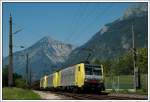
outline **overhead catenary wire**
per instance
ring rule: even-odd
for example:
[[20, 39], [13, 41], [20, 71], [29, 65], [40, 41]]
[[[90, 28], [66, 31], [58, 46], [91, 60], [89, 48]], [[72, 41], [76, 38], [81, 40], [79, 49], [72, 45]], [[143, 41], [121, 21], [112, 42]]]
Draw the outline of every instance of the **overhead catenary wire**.
[[[76, 21], [77, 23], [77, 18], [79, 18], [79, 15], [75, 14], [78, 12], [81, 12], [80, 8], [81, 10], [80, 6], [78, 6], [75, 13], [74, 12], [73, 18], [70, 25], [69, 26], [71, 30], [74, 28]], [[68, 32], [69, 35], [66, 37], [67, 38], [63, 40], [66, 41], [70, 38], [70, 33]], [[81, 5], [81, 4], [80, 3], [80, 5]]]
[[[26, 84], [28, 87], [28, 84], [30, 88], [30, 84], [31, 84], [29, 79], [31, 78], [29, 75], [30, 70], [31, 72], [31, 68], [29, 66], [29, 56], [28, 52], [25, 53], [26, 59], [26, 72], [25, 70], [26, 76], [25, 75], [26, 79]], [[19, 32], [20, 32], [21, 29], [17, 30], [14, 34], [15, 34]], [[24, 45], [20, 45], [20, 48], [25, 48]], [[17, 25], [18, 28], [18, 25], [14, 23], [13, 24]], [[20, 26], [19, 25], [19, 27], [20, 27]]]
[[[110, 49], [101, 49], [101, 50], [105, 51], [103, 50], [107, 51]], [[110, 6], [109, 10], [106, 11], [108, 12], [113, 6]], [[113, 48], [113, 50], [117, 50], [119, 48]], [[92, 47], [95, 49], [97, 49], [97, 47]], [[80, 37], [78, 35], [78, 41]], [[130, 31], [126, 32], [126, 33], [130, 33], [128, 32]], [[93, 23], [94, 23], [94, 22], [93, 21]]]
[[[13, 24], [15, 28], [13, 29], [19, 29], [13, 33], [14, 35], [19, 32], [23, 30], [23, 31], [27, 32], [28, 35], [32, 35], [37, 33], [33, 31], [28, 27], [25, 27], [22, 25], [15, 22], [15, 20], [13, 20], [13, 23], [11, 24]], [[15, 36], [16, 40], [14, 40], [15, 45], [17, 43], [18, 43], [24, 46], [26, 46], [27, 49], [27, 43], [25, 42], [28, 42], [23, 39], [25, 38], [19, 37], [16, 38]], [[35, 36], [36, 36], [36, 35], [35, 34]]]
[[77, 32], [76, 33], [76, 37], [73, 37], [75, 38], [71, 40], [74, 40], [78, 35], [78, 39], [79, 38], [78, 40], [77, 40], [75, 41], [79, 41], [80, 38], [82, 38], [80, 37], [79, 36], [82, 36], [87, 33], [82, 33], [82, 35], [80, 33], [80, 32], [87, 31], [89, 31], [86, 29], [92, 28], [94, 23], [98, 20], [96, 19], [100, 19], [114, 6], [110, 6], [109, 4], [109, 6], [104, 9], [105, 10], [98, 12], [103, 15], [98, 16], [100, 15], [96, 15], [94, 19], [89, 23], [85, 26], [84, 27], [84, 28]]
[[[106, 8], [102, 11], [98, 9], [98, 11], [95, 10], [96, 15], [97, 14], [95, 18], [92, 20], [91, 21], [91, 22], [87, 24], [84, 28], [86, 28], [90, 26], [94, 23], [95, 23], [95, 22], [99, 16], [99, 13], [102, 13], [104, 17], [104, 13], [105, 15], [107, 10], [108, 12], [111, 7], [110, 5], [106, 7], [104, 7]], [[71, 35], [71, 37], [73, 37], [75, 32], [75, 30]], [[91, 16], [87, 15], [86, 18], [86, 19]], [[80, 37], [78, 35], [78, 39], [78, 41]], [[83, 31], [85, 29], [80, 29]], [[74, 39], [77, 38], [77, 37], [74, 37]], [[77, 34], [76, 32], [76, 36], [79, 34]], [[95, 49], [94, 45], [93, 48], [94, 49]], [[86, 13], [89, 14], [89, 12]], [[83, 24], [85, 22], [81, 23]], [[80, 52], [81, 51], [77, 52], [80, 53]], [[108, 10], [108, 8], [109, 8], [109, 9]], [[90, 15], [91, 15], [91, 14], [90, 13]], [[101, 16], [102, 18], [102, 15]], [[81, 25], [80, 26], [81, 28]], [[84, 25], [82, 25], [82, 26], [83, 26]], [[76, 31], [77, 33], [77, 30]], [[71, 39], [71, 38], [70, 37], [70, 39]], [[73, 40], [73, 39], [72, 38], [72, 40]], [[106, 50], [106, 49], [105, 48], [105, 50]], [[107, 48], [107, 50], [108, 50], [108, 49]]]
[[[69, 39], [70, 40], [74, 37], [75, 33], [76, 32], [80, 29], [81, 29], [84, 24], [84, 22], [88, 20], [87, 18], [91, 18], [89, 17], [93, 15], [90, 14], [95, 12], [91, 11], [92, 10], [90, 5], [88, 3], [80, 6], [83, 8], [82, 10], [83, 14], [82, 15], [77, 22], [75, 26], [76, 26], [72, 32], [69, 34], [71, 35]], [[90, 6], [90, 10], [89, 8]], [[83, 6], [84, 7], [82, 7], [82, 6]], [[93, 7], [92, 6], [92, 8], [93, 8]], [[78, 26], [77, 27], [77, 25], [78, 25]]]
[[[75, 36], [81, 36], [85, 34], [79, 35], [80, 34], [76, 32], [79, 31], [83, 31], [87, 28], [87, 27], [92, 26], [93, 22], [94, 24], [95, 22], [99, 16], [99, 13], [102, 13], [104, 15], [107, 10], [102, 11], [100, 9], [99, 11], [95, 10], [95, 13], [98, 13], [96, 17], [94, 17], [96, 18], [90, 21], [92, 22], [88, 23], [88, 25], [84, 27], [85, 29], [81, 29], [77, 30], [79, 29], [75, 29], [70, 33], [69, 37], [66, 38], [65, 41], [69, 41], [72, 37], [72, 41], [73, 40], [78, 37]], [[72, 28], [73, 27], [78, 24], [79, 24], [79, 20], [80, 22], [82, 18], [83, 19], [82, 23], [83, 22], [82, 24], [84, 24], [83, 20], [84, 21], [88, 19], [87, 18], [91, 17], [91, 14], [87, 8], [88, 7], [87, 4], [84, 4], [84, 10], [83, 7], [80, 11], [80, 15], [78, 16], [77, 17], [75, 21], [74, 18], [72, 22], [75, 22], [72, 24]], [[80, 4], [80, 6], [83, 6], [83, 4]], [[81, 25], [78, 27], [81, 28]], [[80, 37], [77, 38], [80, 39]], [[107, 9], [107, 7], [105, 8]]]
[[[76, 30], [75, 27], [75, 26], [79, 24], [80, 20], [84, 18], [85, 14], [85, 11], [87, 8], [86, 9], [87, 3], [85, 4], [86, 3], [82, 4], [82, 2], [79, 6], [78, 10], [77, 8], [77, 13], [73, 19], [72, 22], [71, 26], [70, 24], [70, 29], [71, 29], [73, 30], [70, 32], [68, 32], [69, 36], [65, 39], [65, 41], [69, 41], [72, 37], [73, 36], [73, 32]], [[72, 28], [73, 28], [74, 29], [72, 29]]]
[[[93, 15], [91, 14], [97, 13], [96, 10], [98, 8], [94, 9], [92, 8], [96, 8], [92, 6], [94, 5], [91, 6], [90, 4], [89, 7], [88, 5], [86, 11], [84, 11], [85, 15], [84, 19], [80, 20], [81, 24], [80, 22], [80, 26], [76, 26], [79, 28], [83, 28], [81, 27], [86, 23], [84, 22], [88, 20], [88, 23], [90, 19]], [[75, 30], [75, 31], [79, 31], [77, 30], [79, 29]], [[74, 31], [73, 33], [75, 33]], [[81, 18], [80, 17], [80, 19], [81, 19]]]

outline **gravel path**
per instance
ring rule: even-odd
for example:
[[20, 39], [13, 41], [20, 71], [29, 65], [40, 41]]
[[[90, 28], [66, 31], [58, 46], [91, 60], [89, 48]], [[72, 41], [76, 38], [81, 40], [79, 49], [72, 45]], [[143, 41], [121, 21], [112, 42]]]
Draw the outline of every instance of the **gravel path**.
[[[123, 94], [111, 93], [107, 95], [91, 95], [81, 94], [75, 95], [77, 94], [72, 95], [72, 93], [70, 93], [66, 95], [66, 93], [61, 94], [55, 93], [53, 93], [49, 91], [41, 91], [33, 90], [34, 92], [40, 95], [42, 99], [47, 100], [67, 100], [82, 99], [92, 99], [96, 100], [94, 99], [103, 100], [115, 100], [113, 99], [118, 100], [129, 100], [127, 99], [131, 100], [129, 99], [134, 100], [147, 100], [148, 98], [148, 96], [147, 95], [143, 95], [127, 94]], [[76, 99], [75, 97], [76, 95]]]
[[72, 99], [72, 98], [61, 95], [56, 94], [48, 92], [42, 91], [33, 90], [34, 92], [40, 95], [42, 99], [47, 100], [67, 100]]

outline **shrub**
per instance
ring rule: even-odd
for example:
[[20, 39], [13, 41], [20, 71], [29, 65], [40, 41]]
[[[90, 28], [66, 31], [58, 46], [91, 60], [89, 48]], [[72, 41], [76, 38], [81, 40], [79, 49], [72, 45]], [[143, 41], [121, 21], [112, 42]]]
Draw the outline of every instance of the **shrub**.
[[15, 80], [15, 86], [21, 88], [27, 88], [26, 81], [24, 79], [20, 78], [19, 78]]

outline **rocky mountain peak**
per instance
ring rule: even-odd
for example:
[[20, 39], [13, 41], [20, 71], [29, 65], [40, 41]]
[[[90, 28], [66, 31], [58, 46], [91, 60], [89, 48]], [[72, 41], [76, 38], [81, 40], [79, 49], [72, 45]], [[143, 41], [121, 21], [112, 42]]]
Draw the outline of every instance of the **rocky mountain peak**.
[[123, 20], [135, 17], [140, 17], [146, 15], [148, 11], [148, 7], [147, 3], [136, 3], [132, 5], [128, 8], [126, 10], [123, 15], [120, 19], [121, 20]]
[[148, 22], [148, 18], [147, 13], [148, 15], [147, 8], [147, 3], [137, 3], [133, 5], [130, 6], [134, 6], [129, 8], [128, 8], [120, 19], [116, 19], [116, 20], [110, 23], [105, 24], [92, 38], [83, 45], [73, 50], [70, 55], [66, 62], [68, 65], [72, 65], [73, 64], [78, 63], [86, 59], [88, 55], [88, 51], [83, 51], [82, 49], [84, 48], [93, 50], [93, 52], [89, 58], [90, 61], [92, 61], [95, 59], [103, 60], [116, 58], [122, 54], [129, 51], [132, 46], [132, 36], [131, 25], [134, 20], [135, 43], [136, 48], [139, 48], [148, 47], [148, 42], [147, 44], [148, 38], [148, 26], [147, 28]]
[[[33, 79], [34, 80], [35, 80], [39, 79], [42, 75], [49, 74], [56, 70], [57, 68], [61, 68], [62, 67], [62, 63], [66, 60], [68, 56], [74, 48], [74, 46], [73, 45], [64, 43], [60, 41], [56, 40], [49, 36], [46, 36], [44, 37], [28, 48], [24, 49], [26, 50], [16, 52], [12, 55], [14, 55], [14, 72], [15, 72], [24, 76], [25, 75], [26, 61], [26, 53], [30, 54], [29, 55], [29, 61], [30, 65], [29, 65], [35, 75]], [[3, 60], [3, 65], [7, 65], [8, 63], [8, 57], [5, 57]], [[25, 56], [20, 56], [23, 55]]]
[[42, 43], [48, 43], [52, 44], [57, 42], [61, 42], [59, 41], [54, 39], [50, 36], [46, 36], [42, 38], [37, 42]]

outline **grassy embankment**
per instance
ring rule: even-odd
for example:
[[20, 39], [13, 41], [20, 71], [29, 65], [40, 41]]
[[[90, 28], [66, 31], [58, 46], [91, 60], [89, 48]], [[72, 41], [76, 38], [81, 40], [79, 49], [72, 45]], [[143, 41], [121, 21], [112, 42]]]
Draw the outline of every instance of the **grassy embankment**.
[[3, 96], [2, 94], [4, 100], [36, 100], [41, 99], [39, 95], [35, 93], [31, 90], [18, 88], [13, 88], [15, 87], [12, 88], [4, 87], [2, 91]]

